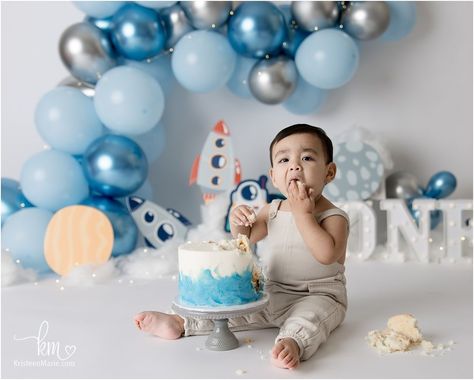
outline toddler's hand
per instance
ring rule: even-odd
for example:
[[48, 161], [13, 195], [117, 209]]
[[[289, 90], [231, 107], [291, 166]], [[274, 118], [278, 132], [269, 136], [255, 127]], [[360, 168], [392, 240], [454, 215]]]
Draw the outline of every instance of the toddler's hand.
[[252, 207], [244, 205], [239, 205], [232, 210], [230, 217], [230, 223], [237, 226], [242, 226], [251, 227], [256, 220], [256, 216], [255, 212]]
[[304, 184], [297, 180], [292, 180], [289, 185], [288, 190], [288, 200], [290, 204], [291, 211], [295, 214], [303, 214], [307, 213], [312, 214], [315, 208], [315, 196], [313, 188], [309, 188]]

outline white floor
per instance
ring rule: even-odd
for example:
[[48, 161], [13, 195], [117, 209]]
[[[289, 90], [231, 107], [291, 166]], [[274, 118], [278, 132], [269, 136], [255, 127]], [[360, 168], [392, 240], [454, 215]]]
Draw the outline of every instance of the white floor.
[[[139, 332], [132, 322], [133, 315], [140, 310], [169, 310], [177, 291], [177, 280], [135, 281], [131, 283], [125, 279], [110, 284], [91, 287], [70, 287], [60, 290], [60, 285], [53, 280], [2, 288], [2, 378], [13, 378], [286, 378], [473, 378], [473, 290], [472, 264], [432, 264], [426, 265], [415, 263], [391, 264], [372, 262], [352, 262], [347, 263], [349, 310], [345, 321], [311, 359], [294, 371], [283, 370], [272, 367], [268, 360], [268, 352], [278, 331], [274, 329], [236, 333], [242, 345], [237, 349], [224, 352], [215, 352], [204, 349], [205, 337], [191, 337], [173, 341], [161, 340]], [[455, 342], [451, 350], [438, 357], [423, 357], [419, 352], [380, 356], [363, 340], [369, 330], [383, 328], [389, 316], [405, 312], [414, 314], [425, 337], [435, 343]], [[42, 321], [47, 321], [40, 334], [39, 330]], [[61, 358], [70, 357], [62, 362], [57, 357], [58, 353]], [[253, 341], [250, 346], [244, 342], [248, 339]]]

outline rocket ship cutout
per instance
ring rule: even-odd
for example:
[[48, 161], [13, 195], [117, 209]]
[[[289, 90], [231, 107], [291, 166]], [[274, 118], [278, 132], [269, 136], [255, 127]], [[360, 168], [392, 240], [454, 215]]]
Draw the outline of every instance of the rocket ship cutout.
[[236, 205], [246, 205], [252, 207], [257, 215], [260, 209], [272, 200], [276, 198], [283, 198], [282, 196], [274, 194], [269, 194], [267, 187], [268, 176], [263, 175], [257, 180], [245, 180], [239, 183], [237, 187], [230, 193], [230, 202], [227, 214], [225, 226], [224, 230], [230, 233], [229, 215], [232, 209]]
[[131, 215], [135, 221], [148, 246], [158, 249], [166, 242], [178, 238], [184, 240], [187, 233], [188, 229], [191, 224], [186, 218], [177, 211], [171, 208], [165, 209], [152, 202], [136, 196], [132, 196], [126, 198], [126, 203]]
[[217, 123], [209, 134], [200, 155], [196, 157], [193, 163], [189, 180], [189, 185], [196, 183], [201, 187], [205, 203], [212, 201], [219, 192], [232, 189], [234, 185], [239, 183], [241, 178], [241, 168], [239, 160], [235, 159], [229, 130], [226, 124], [222, 120]]

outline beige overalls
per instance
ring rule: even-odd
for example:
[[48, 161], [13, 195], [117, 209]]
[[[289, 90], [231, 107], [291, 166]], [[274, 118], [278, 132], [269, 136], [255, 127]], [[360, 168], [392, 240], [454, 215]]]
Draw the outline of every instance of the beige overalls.
[[[275, 342], [286, 337], [292, 337], [297, 343], [300, 350], [300, 360], [306, 360], [313, 355], [321, 343], [326, 341], [331, 331], [341, 324], [344, 319], [347, 305], [344, 270], [344, 265], [337, 263], [326, 265], [319, 263], [308, 250], [295, 224], [292, 213], [278, 210], [282, 200], [274, 200], [269, 208], [268, 234], [261, 257], [265, 279], [265, 290], [269, 295], [269, 305], [262, 311], [241, 317], [228, 319], [231, 331], [237, 331], [275, 327], [281, 327]], [[209, 334], [213, 328], [213, 322], [206, 320], [184, 317], [185, 336]], [[349, 220], [345, 212], [336, 207], [316, 215], [318, 223], [329, 216], [340, 215]]]

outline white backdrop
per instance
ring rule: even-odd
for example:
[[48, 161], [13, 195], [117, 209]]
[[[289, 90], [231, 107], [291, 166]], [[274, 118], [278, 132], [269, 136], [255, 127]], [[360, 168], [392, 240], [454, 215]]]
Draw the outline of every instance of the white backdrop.
[[[275, 133], [287, 125], [302, 122], [321, 126], [331, 138], [355, 125], [364, 127], [377, 134], [390, 150], [396, 170], [406, 170], [416, 175], [421, 185], [425, 185], [431, 175], [440, 170], [450, 170], [458, 178], [458, 186], [452, 198], [472, 198], [473, 170], [473, 71], [472, 2], [422, 2], [418, 4], [417, 24], [411, 34], [400, 41], [388, 43], [370, 42], [362, 44], [359, 70], [350, 83], [339, 89], [330, 92], [328, 100], [319, 113], [302, 117], [291, 114], [280, 106], [265, 106], [254, 101], [241, 99], [224, 89], [208, 94], [191, 94], [178, 86], [167, 102], [163, 119], [167, 132], [167, 144], [163, 155], [150, 165], [150, 180], [153, 186], [154, 199], [163, 206], [176, 208], [195, 222], [199, 222], [200, 189], [186, 186], [193, 159], [200, 151], [209, 131], [218, 119], [224, 119], [230, 128], [233, 138], [234, 149], [242, 164], [243, 178], [255, 178], [268, 172], [268, 146]], [[22, 165], [33, 154], [43, 149], [44, 144], [34, 126], [34, 110], [41, 97], [69, 74], [61, 62], [58, 51], [58, 43], [62, 32], [70, 25], [83, 20], [83, 14], [70, 2], [2, 2], [1, 73], [1, 130], [2, 144], [1, 161], [2, 177], [19, 178]]]

